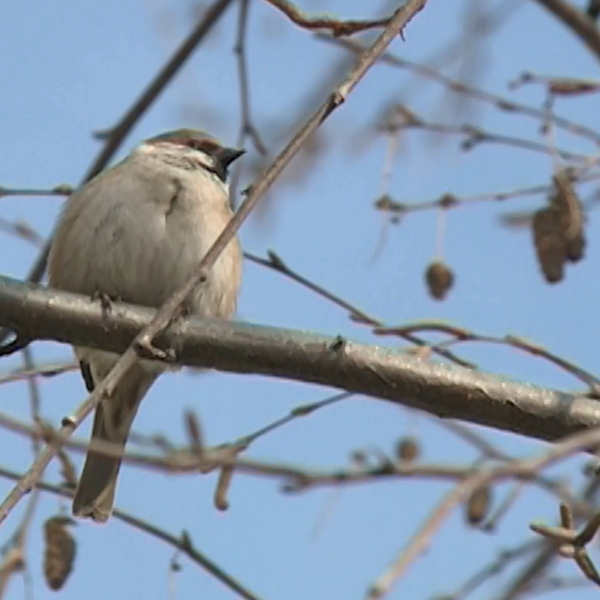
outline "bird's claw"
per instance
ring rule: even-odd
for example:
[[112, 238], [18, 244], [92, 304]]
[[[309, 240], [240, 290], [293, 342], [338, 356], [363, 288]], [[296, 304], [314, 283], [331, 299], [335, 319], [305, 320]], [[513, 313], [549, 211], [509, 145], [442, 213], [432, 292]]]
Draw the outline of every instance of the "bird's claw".
[[99, 301], [101, 307], [103, 318], [106, 319], [110, 314], [112, 310], [112, 303], [117, 300], [112, 298], [107, 294], [103, 292], [97, 291], [92, 295], [92, 301]]
[[135, 343], [136, 352], [140, 358], [155, 360], [163, 362], [175, 362], [176, 358], [174, 350], [170, 349], [162, 350], [153, 345], [151, 340], [143, 338]]

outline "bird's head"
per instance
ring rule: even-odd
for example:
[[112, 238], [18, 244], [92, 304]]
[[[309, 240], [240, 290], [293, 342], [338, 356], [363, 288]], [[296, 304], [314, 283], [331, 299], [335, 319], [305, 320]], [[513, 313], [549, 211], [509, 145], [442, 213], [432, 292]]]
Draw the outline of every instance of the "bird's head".
[[245, 153], [246, 150], [224, 147], [214, 138], [202, 130], [184, 129], [177, 129], [145, 140], [140, 147], [141, 152], [152, 154], [165, 159], [165, 161], [183, 168], [202, 168], [215, 174], [222, 182], [226, 182], [230, 164]]

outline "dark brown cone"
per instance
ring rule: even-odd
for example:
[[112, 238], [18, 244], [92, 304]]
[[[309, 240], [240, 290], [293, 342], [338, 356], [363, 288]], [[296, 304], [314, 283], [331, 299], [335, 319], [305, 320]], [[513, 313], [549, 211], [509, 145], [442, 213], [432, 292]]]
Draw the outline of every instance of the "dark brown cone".
[[411, 462], [417, 459], [420, 453], [420, 446], [416, 438], [410, 436], [406, 436], [399, 439], [396, 446], [396, 454], [398, 459], [402, 461]]
[[560, 224], [564, 237], [566, 258], [574, 263], [584, 257], [585, 241], [584, 227], [585, 221], [585, 217], [582, 204], [571, 181], [565, 172], [561, 171], [554, 176], [554, 181], [556, 188], [556, 194], [551, 198], [550, 203], [551, 207], [556, 208], [560, 215]]
[[450, 268], [444, 263], [440, 261], [433, 261], [428, 267], [425, 274], [425, 278], [430, 295], [437, 300], [443, 300], [446, 296], [448, 292], [452, 287], [454, 283], [454, 275]]
[[473, 491], [466, 504], [466, 519], [469, 524], [474, 525], [478, 525], [485, 520], [488, 514], [491, 503], [491, 489], [487, 486], [482, 486]]
[[566, 261], [566, 246], [564, 237], [562, 233], [561, 218], [559, 212], [555, 209], [551, 207], [546, 207], [535, 212], [532, 224], [534, 244], [539, 264], [545, 279], [550, 283], [555, 283], [563, 280], [564, 269], [564, 265]]
[[56, 516], [47, 520], [44, 525], [45, 535], [44, 574], [48, 587], [53, 590], [58, 590], [62, 588], [66, 581], [72, 569], [76, 551], [76, 543], [69, 530], [66, 525], [73, 524], [73, 520], [69, 518], [61, 516]]

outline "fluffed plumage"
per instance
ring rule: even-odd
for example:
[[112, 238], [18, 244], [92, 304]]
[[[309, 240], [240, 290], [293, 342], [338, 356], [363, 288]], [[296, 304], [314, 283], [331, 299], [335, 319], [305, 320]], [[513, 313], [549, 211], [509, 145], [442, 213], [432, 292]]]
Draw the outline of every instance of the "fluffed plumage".
[[[158, 308], [188, 280], [197, 265], [232, 217], [226, 182], [227, 166], [243, 152], [224, 148], [201, 131], [179, 130], [150, 139], [134, 150], [123, 162], [101, 173], [73, 194], [67, 201], [57, 225], [49, 257], [49, 283], [52, 287], [93, 297], [101, 293], [111, 299]], [[112, 396], [103, 398], [94, 415], [92, 438], [113, 443], [116, 448], [124, 449], [131, 426], [141, 401], [165, 366], [158, 362], [138, 361], [120, 382]], [[191, 314], [229, 319], [235, 311], [241, 280], [242, 255], [238, 240], [229, 243], [212, 268], [206, 281], [194, 291], [185, 308]], [[73, 503], [73, 514], [102, 522], [108, 519], [112, 510], [121, 458], [89, 450]], [[87, 348], [75, 348], [88, 389], [100, 382], [116, 364], [119, 355]]]

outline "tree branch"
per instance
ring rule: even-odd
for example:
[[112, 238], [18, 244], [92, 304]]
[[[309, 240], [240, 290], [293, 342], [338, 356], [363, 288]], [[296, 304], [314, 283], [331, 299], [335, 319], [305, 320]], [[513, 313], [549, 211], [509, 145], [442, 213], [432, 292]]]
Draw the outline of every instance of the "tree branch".
[[[509, 381], [463, 368], [428, 362], [403, 354], [401, 350], [355, 343], [343, 339], [297, 331], [209, 319], [191, 318], [176, 321], [156, 339], [159, 348], [174, 349], [179, 364], [240, 373], [255, 373], [324, 385], [383, 399], [445, 417], [465, 420], [545, 440], [555, 440], [571, 433], [600, 426], [600, 404], [594, 399]], [[123, 353], [135, 337], [152, 319], [157, 311], [115, 302], [109, 315], [104, 314], [100, 304], [82, 296], [60, 292], [0, 277], [0, 323], [28, 339], [51, 340]]]
[[552, 13], [583, 41], [590, 50], [600, 59], [600, 31], [595, 22], [582, 11], [564, 0], [535, 0]]
[[[185, 555], [192, 561], [218, 580], [222, 582], [225, 586], [245, 600], [261, 600], [261, 598], [250, 591], [194, 546], [188, 533], [185, 531], [179, 536], [171, 534], [155, 525], [125, 511], [115, 508], [112, 513], [113, 517], [164, 542]], [[35, 488], [71, 500], [74, 492], [64, 487], [46, 482], [38, 481]], [[0, 477], [13, 481], [19, 481], [24, 475], [0, 466]]]

